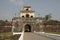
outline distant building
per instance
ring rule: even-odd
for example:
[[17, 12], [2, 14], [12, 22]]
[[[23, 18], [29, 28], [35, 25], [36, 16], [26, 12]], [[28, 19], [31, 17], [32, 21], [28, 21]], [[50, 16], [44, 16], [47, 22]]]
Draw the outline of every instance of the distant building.
[[31, 6], [24, 6], [23, 10], [20, 11], [20, 16], [18, 17], [14, 17], [12, 20], [12, 24], [14, 27], [13, 28], [14, 33], [15, 32], [19, 31], [18, 32], [23, 30], [23, 28], [25, 32], [32, 32], [36, 31], [37, 32], [43, 31], [47, 32], [45, 31], [52, 32], [50, 31], [56, 32], [56, 31], [60, 32], [60, 22], [48, 21], [49, 22], [45, 21], [45, 19], [40, 17], [36, 17], [35, 15], [35, 11], [32, 10]]
[[20, 31], [24, 28], [25, 33], [26, 31], [31, 32], [38, 31], [42, 31], [43, 30], [42, 27], [43, 29], [42, 21], [43, 23], [43, 18], [37, 17], [35, 17], [35, 10], [34, 12], [31, 8], [31, 6], [24, 6], [23, 10], [20, 11], [20, 17], [14, 17], [13, 20], [13, 24], [15, 27], [15, 29], [13, 30]]

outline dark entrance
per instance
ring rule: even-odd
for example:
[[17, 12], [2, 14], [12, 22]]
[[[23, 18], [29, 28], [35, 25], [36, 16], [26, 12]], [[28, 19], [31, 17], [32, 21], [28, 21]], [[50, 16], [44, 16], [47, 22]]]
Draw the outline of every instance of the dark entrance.
[[28, 24], [26, 24], [25, 27], [25, 32], [31, 32], [31, 26]]
[[26, 17], [29, 18], [29, 14], [26, 14]]

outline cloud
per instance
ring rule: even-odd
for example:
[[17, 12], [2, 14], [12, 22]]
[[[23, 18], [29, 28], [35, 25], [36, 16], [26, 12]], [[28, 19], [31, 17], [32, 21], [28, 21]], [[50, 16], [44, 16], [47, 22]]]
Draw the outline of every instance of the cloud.
[[22, 0], [10, 0], [10, 2], [14, 3], [16, 5], [24, 5], [24, 1]]

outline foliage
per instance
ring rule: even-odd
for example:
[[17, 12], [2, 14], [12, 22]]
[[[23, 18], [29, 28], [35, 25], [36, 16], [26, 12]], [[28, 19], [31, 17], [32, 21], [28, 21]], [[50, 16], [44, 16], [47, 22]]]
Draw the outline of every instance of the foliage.
[[51, 14], [49, 14], [45, 16], [45, 19], [46, 21], [51, 19], [52, 18]]
[[0, 20], [0, 26], [11, 26], [13, 24], [7, 20], [3, 21], [4, 20]]
[[0, 20], [0, 26], [5, 26], [6, 23], [2, 20]]

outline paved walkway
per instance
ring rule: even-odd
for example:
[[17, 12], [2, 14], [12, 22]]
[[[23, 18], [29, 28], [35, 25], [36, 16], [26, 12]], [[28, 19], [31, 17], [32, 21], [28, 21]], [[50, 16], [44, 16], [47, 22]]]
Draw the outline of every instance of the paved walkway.
[[52, 40], [54, 39], [47, 38], [33, 33], [29, 33], [27, 32], [25, 33], [24, 34], [24, 40]]

